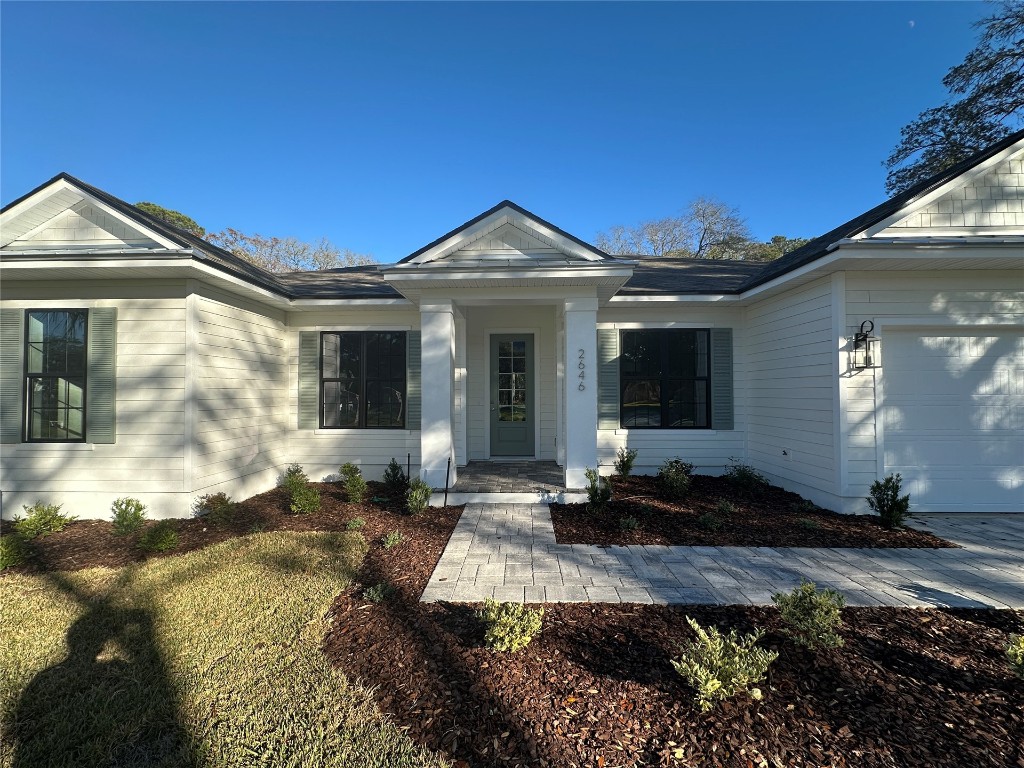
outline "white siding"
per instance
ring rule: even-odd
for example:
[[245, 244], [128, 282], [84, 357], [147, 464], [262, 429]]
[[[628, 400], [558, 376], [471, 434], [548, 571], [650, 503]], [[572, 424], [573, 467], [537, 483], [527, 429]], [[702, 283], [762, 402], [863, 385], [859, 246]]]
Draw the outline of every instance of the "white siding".
[[272, 311], [212, 292], [192, 296], [190, 346], [191, 400], [194, 404], [191, 447], [191, 486], [196, 495], [219, 491], [241, 498], [272, 487], [287, 448], [286, 388], [287, 384], [287, 332], [284, 313]]
[[733, 430], [681, 430], [635, 429], [598, 430], [598, 459], [604, 473], [611, 472], [619, 446], [638, 450], [635, 468], [636, 474], [654, 474], [665, 460], [677, 457], [694, 464], [696, 473], [719, 474], [735, 459], [742, 459], [745, 453], [747, 418], [744, 395], [746, 372], [744, 361], [744, 324], [741, 307], [723, 308], [683, 304], [657, 308], [627, 308], [617, 307], [601, 309], [598, 313], [598, 325], [607, 328], [651, 327], [732, 328], [734, 344], [734, 392], [735, 414]]
[[846, 321], [847, 336], [856, 331], [864, 320], [874, 320], [879, 341], [881, 366], [852, 373], [845, 381], [848, 425], [845, 441], [848, 466], [848, 477], [845, 495], [855, 500], [864, 496], [872, 482], [884, 473], [883, 463], [876, 449], [876, 441], [880, 434], [876, 418], [882, 404], [877, 396], [884, 373], [886, 329], [949, 327], [954, 334], [956, 326], [979, 329], [995, 326], [1024, 326], [1024, 276], [1019, 272], [981, 271], [947, 272], [849, 272], [846, 278]]
[[4, 517], [20, 513], [22, 505], [39, 501], [64, 504], [66, 512], [83, 517], [108, 517], [111, 502], [119, 496], [132, 495], [148, 503], [154, 516], [185, 515], [187, 507], [184, 466], [185, 444], [184, 418], [186, 311], [185, 282], [145, 283], [112, 282], [90, 283], [10, 283], [4, 287], [3, 306], [13, 308], [117, 307], [116, 382], [116, 444], [24, 444], [3, 446], [0, 468]]
[[[286, 405], [287, 454], [284, 464], [301, 463], [311, 478], [317, 480], [337, 473], [340, 466], [349, 461], [359, 466], [367, 479], [379, 479], [392, 457], [405, 466], [410, 453], [414, 477], [419, 467], [420, 447], [420, 429], [346, 429], [318, 430], [298, 428], [298, 344], [300, 330], [365, 330], [380, 329], [419, 330], [420, 316], [417, 310], [365, 309], [288, 314], [289, 328], [287, 338], [288, 360], [288, 377]], [[425, 387], [428, 375], [424, 372]]]
[[139, 232], [86, 201], [80, 201], [74, 206], [59, 213], [35, 231], [30, 231], [24, 236], [5, 246], [7, 250], [57, 248], [66, 249], [91, 249], [100, 248], [111, 249], [129, 247], [156, 247], [156, 243]]
[[831, 283], [825, 278], [752, 305], [747, 309], [744, 357], [748, 380], [747, 405], [748, 428], [747, 462], [777, 483], [821, 501], [838, 490], [834, 435], [834, 368], [835, 344], [833, 340]]

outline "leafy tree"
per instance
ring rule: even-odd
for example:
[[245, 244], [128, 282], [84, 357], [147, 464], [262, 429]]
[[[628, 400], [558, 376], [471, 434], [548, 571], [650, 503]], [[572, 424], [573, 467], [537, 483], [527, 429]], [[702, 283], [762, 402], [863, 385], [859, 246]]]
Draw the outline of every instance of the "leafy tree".
[[198, 237], [204, 237], [206, 233], [204, 228], [187, 215], [150, 202], [137, 202], [135, 207], [172, 226], [186, 231]]
[[743, 260], [762, 262], [772, 261], [810, 242], [809, 238], [790, 238], [783, 235], [775, 235], [767, 242], [750, 242], [743, 250], [742, 256]]
[[270, 237], [258, 234], [248, 234], [229, 228], [221, 232], [208, 234], [207, 239], [243, 259], [270, 271], [281, 272], [304, 270], [318, 270], [377, 263], [372, 256], [337, 247], [324, 237], [312, 244], [293, 237], [284, 238]]
[[692, 201], [676, 216], [641, 222], [634, 226], [615, 226], [597, 235], [595, 244], [606, 252], [621, 255], [645, 255], [687, 257], [711, 259], [738, 258], [743, 248], [752, 241], [749, 232], [738, 210], [720, 201], [706, 197], [698, 197]]
[[1003, 0], [994, 14], [976, 23], [976, 27], [983, 29], [977, 46], [967, 54], [963, 62], [951, 68], [942, 81], [952, 96], [944, 105], [926, 110], [901, 130], [901, 140], [885, 162], [888, 172], [886, 188], [890, 195], [901, 192], [989, 146], [1019, 127], [1024, 119], [1024, 0]]

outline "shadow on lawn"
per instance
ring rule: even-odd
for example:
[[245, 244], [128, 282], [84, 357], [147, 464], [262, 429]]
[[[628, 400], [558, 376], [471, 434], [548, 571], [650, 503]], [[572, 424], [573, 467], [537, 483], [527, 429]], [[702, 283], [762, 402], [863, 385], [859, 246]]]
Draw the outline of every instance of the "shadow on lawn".
[[68, 655], [64, 660], [38, 673], [23, 691], [11, 717], [7, 738], [14, 742], [13, 768], [27, 768], [53, 764], [137, 766], [190, 766], [198, 764], [191, 750], [189, 737], [180, 720], [177, 697], [169, 681], [169, 674], [155, 641], [151, 617], [145, 610], [113, 606], [107, 598], [95, 600], [79, 591], [57, 572], [44, 575], [59, 589], [69, 595], [87, 609], [67, 630]]

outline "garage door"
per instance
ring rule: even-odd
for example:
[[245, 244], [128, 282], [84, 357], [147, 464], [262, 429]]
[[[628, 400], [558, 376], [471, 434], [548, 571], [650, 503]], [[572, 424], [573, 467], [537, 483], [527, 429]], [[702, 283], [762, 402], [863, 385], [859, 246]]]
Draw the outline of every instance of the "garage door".
[[1024, 333], [992, 329], [969, 333], [947, 329], [939, 331], [886, 331], [882, 340], [884, 452], [885, 473], [901, 472], [905, 490], [911, 493], [912, 510], [943, 512], [1024, 512]]

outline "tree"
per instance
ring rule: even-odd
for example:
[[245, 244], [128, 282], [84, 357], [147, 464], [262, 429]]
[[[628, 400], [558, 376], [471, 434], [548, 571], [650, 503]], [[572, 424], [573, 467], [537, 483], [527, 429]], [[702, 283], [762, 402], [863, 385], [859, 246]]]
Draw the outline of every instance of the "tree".
[[901, 192], [989, 146], [1019, 127], [1024, 119], [1024, 0], [1004, 0], [993, 15], [979, 21], [975, 26], [983, 29], [978, 45], [968, 53], [962, 63], [951, 68], [943, 79], [943, 84], [956, 99], [925, 111], [901, 130], [901, 140], [885, 162], [888, 172], [885, 189], [891, 194]]
[[807, 238], [791, 238], [781, 235], [775, 235], [767, 242], [750, 242], [743, 250], [742, 259], [749, 261], [766, 262], [775, 260], [790, 252], [796, 250], [811, 241]]
[[204, 228], [191, 218], [184, 214], [174, 210], [168, 209], [150, 202], [137, 202], [135, 207], [156, 218], [172, 226], [186, 231], [198, 237], [204, 237], [206, 233]]
[[270, 271], [276, 272], [320, 270], [342, 267], [378, 263], [372, 256], [337, 247], [324, 237], [312, 244], [293, 237], [284, 238], [270, 237], [258, 234], [247, 234], [228, 228], [221, 232], [208, 234], [207, 239], [243, 259]]
[[633, 227], [618, 225], [598, 234], [595, 241], [597, 246], [606, 252], [621, 255], [642, 255], [686, 257], [712, 259], [737, 258], [745, 246], [751, 242], [749, 231], [737, 210], [720, 201], [705, 197], [698, 197], [689, 203], [678, 216], [645, 221]]

